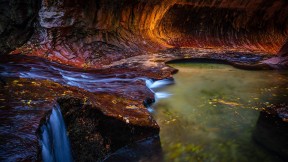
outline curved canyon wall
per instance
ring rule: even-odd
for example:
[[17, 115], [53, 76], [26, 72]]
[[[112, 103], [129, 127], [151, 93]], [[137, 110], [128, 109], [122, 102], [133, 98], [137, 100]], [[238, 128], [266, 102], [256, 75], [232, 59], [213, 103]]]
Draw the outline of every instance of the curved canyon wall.
[[38, 10], [39, 6], [38, 2], [34, 0], [27, 0], [23, 1], [19, 0], [0, 0], [0, 55], [5, 54], [27, 42], [33, 33], [34, 28], [33, 27], [33, 23], [37, 15]]
[[[21, 47], [12, 52], [39, 56], [63, 63], [83, 67], [89, 67], [100, 68], [115, 61], [137, 55], [152, 53], [170, 48], [189, 48], [210, 49], [220, 51], [230, 50], [235, 51], [250, 51], [265, 54], [277, 54], [287, 39], [288, 31], [288, 2], [284, 0], [269, 1], [263, 0], [250, 1], [246, 0], [237, 1], [221, 0], [204, 1], [200, 0], [111, 0], [75, 0], [71, 1], [65, 0], [42, 0], [37, 17], [34, 33], [30, 40]], [[16, 47], [23, 43], [15, 44], [13, 41], [8, 40], [9, 44], [14, 43]], [[12, 35], [24, 36], [21, 32]], [[21, 8], [24, 12], [29, 9]], [[24, 17], [17, 18], [24, 21]]]

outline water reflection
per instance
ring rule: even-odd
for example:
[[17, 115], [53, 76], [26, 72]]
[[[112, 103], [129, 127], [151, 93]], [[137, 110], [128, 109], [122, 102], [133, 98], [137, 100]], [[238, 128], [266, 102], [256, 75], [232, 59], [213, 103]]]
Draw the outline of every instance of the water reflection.
[[169, 86], [161, 90], [174, 95], [168, 99], [160, 100], [153, 106], [155, 109], [154, 116], [161, 128], [160, 135], [165, 161], [266, 161], [281, 161], [278, 157], [259, 146], [252, 140], [252, 133], [255, 128], [260, 111], [275, 103], [286, 102], [288, 87], [288, 77], [287, 72], [265, 71], [245, 71], [233, 68], [227, 65], [207, 64], [194, 64], [178, 64], [172, 65], [180, 71], [175, 77], [175, 85]]

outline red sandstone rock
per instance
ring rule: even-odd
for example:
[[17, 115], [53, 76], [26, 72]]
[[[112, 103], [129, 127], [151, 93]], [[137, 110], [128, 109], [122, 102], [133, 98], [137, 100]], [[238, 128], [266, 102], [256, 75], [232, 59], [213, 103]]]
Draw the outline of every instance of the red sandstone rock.
[[[172, 47], [209, 49], [220, 52], [230, 51], [253, 52], [265, 54], [276, 54], [285, 42], [287, 38], [287, 21], [282, 17], [287, 17], [288, 13], [286, 2], [280, 0], [268, 2], [263, 0], [238, 2], [224, 0], [218, 1], [197, 1], [177, 0], [135, 1], [131, 2], [128, 0], [120, 1], [114, 0], [110, 1], [102, 0], [96, 3], [92, 0], [78, 1], [64, 1], [50, 2], [43, 0], [38, 16], [38, 20], [36, 24], [37, 29], [28, 43], [12, 53], [24, 53], [28, 55], [34, 55], [42, 57], [49, 55], [49, 59], [55, 61], [80, 67], [100, 68], [113, 62], [133, 56], [157, 52]], [[70, 61], [73, 59], [78, 61]]]

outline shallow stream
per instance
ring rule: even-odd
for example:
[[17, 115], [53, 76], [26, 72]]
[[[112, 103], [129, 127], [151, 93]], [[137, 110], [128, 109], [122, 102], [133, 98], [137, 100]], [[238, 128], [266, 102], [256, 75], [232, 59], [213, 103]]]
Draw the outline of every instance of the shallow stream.
[[213, 161], [217, 162], [246, 161], [282, 161], [278, 157], [255, 143], [252, 137], [261, 110], [274, 104], [287, 103], [288, 87], [288, 71], [248, 71], [237, 69], [227, 65], [217, 64], [195, 63], [182, 63], [170, 65], [180, 70], [175, 76], [175, 84], [161, 89], [153, 89], [157, 92], [165, 92], [172, 95], [169, 98], [159, 100], [154, 106], [154, 116], [161, 129], [160, 132], [160, 138], [163, 151], [164, 161]]
[[[217, 162], [244, 161], [282, 161], [278, 156], [255, 142], [259, 135], [254, 133], [259, 126], [260, 112], [268, 107], [276, 105], [287, 105], [288, 87], [288, 71], [248, 71], [237, 69], [227, 65], [200, 63], [192, 63], [170, 64], [179, 71], [174, 77], [174, 84], [168, 79], [157, 81], [150, 80], [146, 77], [137, 76], [132, 73], [106, 74], [86, 72], [33, 58], [19, 57], [15, 57], [0, 61], [0, 161], [16, 161], [27, 160], [33, 161], [37, 160], [38, 144], [38, 139], [36, 135], [36, 131], [43, 116], [51, 108], [55, 98], [70, 95], [84, 98], [81, 90], [93, 93], [115, 93], [124, 96], [136, 90], [137, 95], [145, 94], [147, 88], [139, 89], [139, 81], [144, 87], [144, 80], [148, 87], [155, 92], [156, 102], [150, 110], [160, 127], [160, 138], [140, 142], [140, 147], [128, 146], [116, 152], [112, 160], [116, 156], [130, 157], [134, 154], [138, 154], [135, 159], [146, 161], [213, 161]], [[274, 134], [273, 130], [259, 130], [270, 133], [266, 137], [282, 138], [278, 134]], [[278, 143], [272, 143], [273, 147], [278, 147]], [[272, 124], [271, 128], [277, 128]], [[281, 131], [287, 134], [287, 130]]]

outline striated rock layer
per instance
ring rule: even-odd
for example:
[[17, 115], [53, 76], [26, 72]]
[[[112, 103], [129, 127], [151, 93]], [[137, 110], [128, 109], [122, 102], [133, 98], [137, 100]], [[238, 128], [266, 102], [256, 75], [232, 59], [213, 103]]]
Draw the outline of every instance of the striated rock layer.
[[[100, 1], [89, 0], [79, 1], [81, 0], [69, 1], [64, 0], [54, 1], [42, 0], [35, 25], [36, 29], [31, 39], [23, 46], [12, 53], [23, 53], [29, 55], [34, 55], [47, 58], [51, 60], [80, 67], [102, 68], [104, 65], [108, 65], [116, 61], [137, 55], [153, 53], [170, 48], [188, 48], [211, 49], [215, 51], [235, 51], [259, 53], [265, 55], [276, 55], [284, 44], [287, 38], [288, 20], [288, 3], [282, 0], [272, 1], [259, 0], [253, 1], [246, 0], [240, 1], [233, 1], [223, 0], [219, 1], [163, 0], [109, 0], [98, 0]], [[284, 61], [278, 62], [268, 61], [267, 64], [284, 64], [288, 63]]]
[[[99, 71], [94, 70], [89, 72], [57, 64], [34, 57], [15, 55], [17, 56], [8, 56], [0, 60], [0, 139], [0, 161], [36, 161], [41, 159], [41, 155], [39, 155], [39, 138], [41, 132], [37, 131], [47, 117], [47, 112], [49, 112], [58, 98], [63, 98], [57, 101], [60, 104], [72, 145], [75, 160], [82, 161], [86, 159], [100, 159], [119, 148], [133, 141], [156, 135], [159, 133], [159, 127], [144, 104], [152, 104], [154, 95], [148, 87], [146, 87], [144, 74], [114, 69]], [[101, 149], [97, 152], [90, 149], [96, 147]], [[87, 150], [79, 149], [74, 148], [84, 148]], [[95, 147], [91, 144], [97, 144]]]
[[39, 6], [38, 1], [32, 0], [27, 0], [23, 1], [17, 0], [0, 0], [0, 55], [5, 54], [11, 51], [27, 42], [33, 33], [34, 29], [33, 24], [39, 14], [37, 14]]
[[[73, 73], [68, 72], [50, 63], [19, 56], [19, 60], [1, 59], [3, 65], [0, 69], [3, 73], [10, 70], [17, 76], [10, 76], [0, 77], [1, 95], [5, 102], [0, 103], [3, 121], [1, 126], [5, 132], [0, 134], [3, 138], [0, 147], [1, 160], [37, 160], [36, 151], [37, 139], [34, 134], [41, 118], [57, 98], [68, 95], [79, 98], [84, 98], [84, 100], [71, 99], [63, 99], [59, 101], [64, 108], [64, 116], [68, 124], [68, 131], [72, 140], [72, 147], [80, 147], [79, 138], [87, 142], [84, 147], [94, 142], [103, 152], [96, 152], [86, 157], [73, 149], [80, 161], [84, 159], [91, 160], [96, 156], [102, 158], [125, 144], [143, 138], [136, 133], [143, 129], [146, 132], [152, 131], [147, 136], [159, 133], [159, 128], [143, 104], [143, 101], [153, 102], [154, 95], [145, 85], [143, 80], [133, 81], [137, 77], [141, 77], [157, 79], [169, 78], [176, 70], [166, 66], [164, 62], [176, 59], [190, 59], [198, 61], [208, 61], [212, 59], [243, 68], [263, 69], [280, 68], [288, 68], [288, 2], [284, 0], [269, 1], [265, 0], [243, 0], [239, 1], [223, 0], [113, 0], [28, 0], [24, 2], [16, 0], [0, 0], [0, 54], [21, 54], [39, 57], [76, 67], [94, 69], [89, 71], [101, 79], [103, 73], [109, 79], [117, 79], [112, 83], [107, 84], [103, 82], [93, 85], [96, 90], [106, 88], [110, 91], [91, 91], [87, 90], [88, 83], [76, 88], [65, 82], [56, 82], [66, 77], [61, 74], [75, 74], [80, 70], [70, 69]], [[49, 81], [35, 80], [29, 77], [41, 74], [48, 74], [43, 79], [51, 80], [53, 72], [48, 71], [52, 66], [57, 73], [58, 79]], [[107, 125], [116, 123], [123, 129], [115, 134], [106, 134], [111, 130], [103, 130]], [[75, 130], [75, 125], [84, 129], [79, 136]], [[27, 115], [33, 118], [32, 124], [26, 124]], [[11, 123], [21, 123], [25, 124], [15, 126], [15, 129], [10, 129]], [[31, 136], [31, 140], [21, 136], [22, 132]], [[16, 130], [19, 134], [12, 137], [7, 136]], [[22, 75], [26, 74], [27, 79], [16, 79]], [[78, 104], [64, 105], [75, 100]], [[40, 92], [43, 98], [44, 102], [38, 100]], [[121, 133], [130, 138], [125, 139], [121, 137]], [[5, 143], [16, 142], [7, 147]], [[18, 150], [14, 151], [14, 145], [18, 145]], [[90, 136], [90, 131], [98, 131]], [[10, 66], [10, 64], [16, 64], [14, 69]], [[24, 73], [19, 73], [20, 69], [24, 69]], [[130, 130], [137, 130], [135, 135]], [[89, 100], [91, 104], [83, 104]], [[36, 111], [28, 111], [33, 107]], [[85, 82], [88, 78], [82, 77]], [[106, 137], [114, 140], [109, 141]], [[71, 109], [66, 108], [72, 105]], [[7, 115], [10, 120], [6, 120]]]

